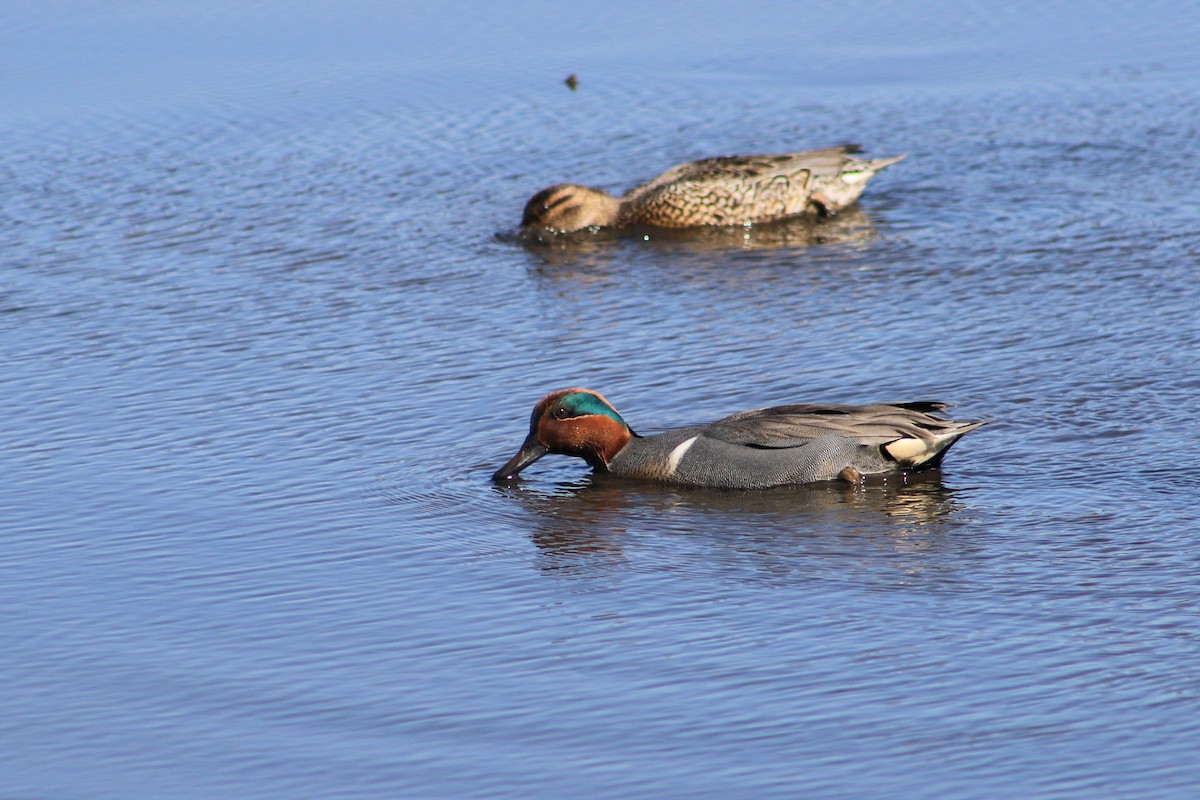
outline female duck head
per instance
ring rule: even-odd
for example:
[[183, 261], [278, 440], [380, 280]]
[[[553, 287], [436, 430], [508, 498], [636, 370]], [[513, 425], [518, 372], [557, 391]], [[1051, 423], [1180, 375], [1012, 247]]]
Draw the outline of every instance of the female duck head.
[[520, 227], [525, 231], [548, 230], [558, 233], [574, 232], [585, 228], [611, 226], [617, 224], [621, 202], [604, 191], [576, 184], [565, 183], [552, 186], [537, 193], [526, 203]]
[[596, 470], [607, 470], [609, 464], [635, 434], [611, 404], [602, 395], [587, 389], [573, 388], [553, 392], [538, 402], [531, 415], [529, 433], [517, 454], [494, 474], [494, 480], [510, 479], [548, 452], [581, 457]]

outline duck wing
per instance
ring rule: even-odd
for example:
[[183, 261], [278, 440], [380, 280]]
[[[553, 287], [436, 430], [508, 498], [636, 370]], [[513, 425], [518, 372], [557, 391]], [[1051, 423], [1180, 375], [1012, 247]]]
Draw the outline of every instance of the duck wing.
[[621, 199], [620, 220], [622, 224], [674, 227], [745, 224], [764, 222], [816, 211], [832, 213], [856, 201], [872, 174], [902, 157], [872, 161], [852, 157], [857, 146], [845, 146], [775, 155], [755, 155], [710, 158], [677, 166], [626, 193]]
[[958, 436], [965, 432], [964, 425], [975, 427], [978, 423], [959, 423], [934, 415], [951, 406], [942, 402], [922, 401], [915, 402], [858, 406], [802, 404], [787, 405], [745, 411], [721, 419], [706, 428], [705, 435], [732, 444], [755, 448], [785, 448], [800, 447], [820, 437], [833, 436], [851, 439], [862, 445], [885, 445], [903, 439], [912, 439], [931, 445], [947, 435]]
[[819, 175], [836, 175], [856, 160], [849, 155], [860, 150], [858, 145], [848, 145], [784, 154], [713, 157], [676, 166], [627, 193], [626, 200], [660, 191], [665, 187], [680, 183], [699, 184], [738, 182], [743, 184], [778, 175], [791, 174], [806, 170]]

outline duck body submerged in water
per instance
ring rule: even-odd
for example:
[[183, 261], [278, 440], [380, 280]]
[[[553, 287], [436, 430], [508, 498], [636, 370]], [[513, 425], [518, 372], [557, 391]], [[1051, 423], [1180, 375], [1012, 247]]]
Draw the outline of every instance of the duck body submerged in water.
[[679, 165], [617, 198], [602, 190], [571, 183], [556, 184], [535, 194], [526, 204], [521, 223], [522, 232], [568, 233], [589, 228], [647, 226], [676, 228], [707, 225], [747, 225], [807, 214], [834, 214], [856, 201], [873, 175], [906, 156], [869, 160], [854, 157], [857, 145], [843, 146], [776, 155], [716, 157]]
[[554, 391], [537, 403], [531, 416], [529, 433], [517, 454], [494, 474], [494, 480], [509, 480], [547, 453], [578, 456], [598, 471], [625, 477], [686, 485], [747, 489], [833, 480], [861, 481], [866, 476], [917, 471], [938, 466], [950, 447], [962, 436], [987, 422], [956, 422], [937, 415], [950, 406], [936, 402], [914, 402], [855, 406], [798, 404], [743, 411], [709, 424], [675, 429], [650, 437], [638, 436], [604, 397], [589, 389], [573, 388]]

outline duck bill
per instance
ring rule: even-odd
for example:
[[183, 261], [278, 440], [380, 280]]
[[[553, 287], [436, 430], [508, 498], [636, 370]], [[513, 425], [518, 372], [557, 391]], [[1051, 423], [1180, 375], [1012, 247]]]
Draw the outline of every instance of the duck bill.
[[519, 452], [498, 470], [493, 474], [493, 480], [498, 481], [513, 479], [524, 469], [549, 452], [547, 447], [538, 442], [535, 436], [531, 433], [524, 442]]

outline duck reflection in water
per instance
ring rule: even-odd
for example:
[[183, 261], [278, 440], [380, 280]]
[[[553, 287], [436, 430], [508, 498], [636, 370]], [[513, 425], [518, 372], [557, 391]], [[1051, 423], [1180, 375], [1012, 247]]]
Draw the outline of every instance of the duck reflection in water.
[[733, 251], [801, 250], [819, 246], [831, 246], [861, 249], [877, 238], [878, 234], [870, 213], [855, 205], [833, 218], [803, 216], [745, 226], [706, 226], [678, 229], [635, 226], [624, 228], [607, 228], [546, 237], [531, 235], [497, 234], [497, 239], [519, 243], [542, 263], [549, 266], [578, 265], [581, 259], [603, 259], [615, 256], [621, 248], [632, 245], [651, 248], [665, 256], [680, 254], [692, 257], [712, 257], [713, 263], [728, 268], [726, 261], [718, 261]]
[[525, 485], [497, 485], [494, 489], [529, 512], [530, 536], [539, 553], [539, 566], [546, 572], [585, 575], [661, 568], [666, 561], [689, 560], [682, 568], [778, 578], [814, 568], [813, 559], [870, 562], [905, 581], [927, 578], [941, 582], [952, 576], [943, 556], [950, 553], [954, 562], [971, 543], [954, 538], [965, 504], [957, 491], [944, 486], [937, 471], [894, 477], [884, 483], [861, 485], [826, 483], [758, 490], [728, 490], [697, 487], [658, 487], [605, 474], [595, 474], [545, 490]]

